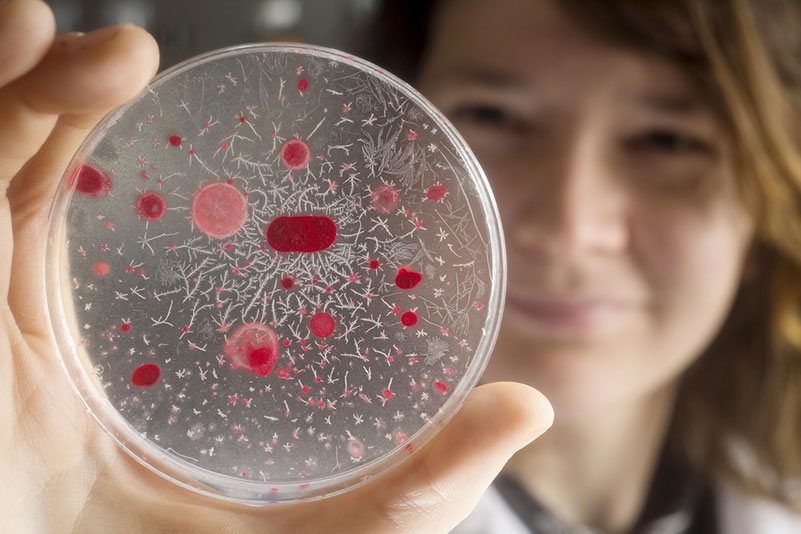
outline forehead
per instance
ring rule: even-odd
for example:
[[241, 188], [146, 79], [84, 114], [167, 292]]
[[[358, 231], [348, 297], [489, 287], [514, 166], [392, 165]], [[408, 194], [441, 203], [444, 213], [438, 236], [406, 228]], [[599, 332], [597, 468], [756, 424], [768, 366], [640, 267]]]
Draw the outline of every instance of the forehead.
[[593, 34], [571, 19], [551, 0], [442, 0], [432, 24], [424, 74], [427, 79], [436, 78], [452, 81], [474, 81], [478, 83], [527, 87], [532, 86], [543, 92], [554, 90], [566, 97], [572, 91], [597, 93], [605, 89], [617, 90], [631, 97], [644, 93], [681, 95], [694, 100], [699, 96], [696, 88], [676, 65], [656, 55], [616, 45]]

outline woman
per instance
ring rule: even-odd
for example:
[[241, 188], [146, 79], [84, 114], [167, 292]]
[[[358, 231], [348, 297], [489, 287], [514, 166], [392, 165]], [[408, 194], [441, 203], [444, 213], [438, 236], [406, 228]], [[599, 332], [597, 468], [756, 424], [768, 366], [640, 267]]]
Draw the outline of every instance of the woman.
[[[394, 471], [358, 489], [323, 501], [259, 510], [211, 501], [165, 482], [128, 458], [88, 417], [62, 377], [42, 314], [40, 269], [45, 215], [56, 183], [78, 143], [106, 109], [133, 96], [155, 71], [158, 53], [149, 35], [131, 25], [53, 37], [52, 15], [40, 0], [11, 0], [0, 7], [0, 50], [18, 51], [0, 56], [0, 179], [8, 186], [0, 240], [19, 245], [0, 262], [4, 293], [3, 355], [0, 365], [1, 532], [446, 532], [451, 531], [512, 532], [527, 520], [540, 530], [591, 527], [610, 532], [645, 531], [659, 521], [663, 532], [713, 531], [718, 477], [790, 502], [786, 481], [799, 474], [801, 372], [797, 315], [799, 249], [792, 233], [800, 213], [792, 203], [799, 175], [794, 98], [793, 42], [763, 43], [745, 1], [704, 4], [663, 2], [661, 12], [605, 2], [568, 4], [545, 0], [443, 0], [431, 6], [431, 26], [415, 41], [424, 53], [415, 83], [456, 123], [484, 164], [500, 205], [509, 247], [509, 309], [485, 380], [439, 436]], [[728, 456], [733, 443], [742, 443], [769, 478], [743, 472]], [[493, 380], [514, 380], [539, 387], [552, 401], [557, 418], [548, 433], [553, 413], [540, 393], [526, 385]], [[673, 510], [684, 514], [686, 524], [666, 531]], [[780, 25], [791, 18], [787, 14], [768, 20], [765, 7], [758, 23]], [[801, 525], [785, 513], [785, 533]], [[481, 512], [502, 514], [482, 526]], [[664, 497], [648, 487], [671, 489]], [[652, 44], [646, 53], [632, 44]]]
[[[801, 147], [797, 126], [801, 111], [801, 9], [794, 2], [656, 2], [446, 1], [389, 4], [374, 43], [376, 61], [404, 74], [452, 120], [479, 157], [492, 183], [504, 221], [509, 257], [509, 290], [501, 335], [484, 380], [517, 380], [537, 387], [553, 404], [557, 421], [544, 437], [514, 456], [495, 485], [521, 518], [549, 533], [548, 525], [592, 525], [611, 532], [648, 531], [667, 517], [693, 525], [690, 531], [713, 532], [716, 517], [731, 523], [731, 498], [715, 503], [735, 486], [788, 502], [791, 490], [781, 482], [798, 476], [801, 457], [801, 358], [798, 341], [799, 243], [795, 236]], [[761, 471], [747, 473], [737, 459], [757, 462]]]

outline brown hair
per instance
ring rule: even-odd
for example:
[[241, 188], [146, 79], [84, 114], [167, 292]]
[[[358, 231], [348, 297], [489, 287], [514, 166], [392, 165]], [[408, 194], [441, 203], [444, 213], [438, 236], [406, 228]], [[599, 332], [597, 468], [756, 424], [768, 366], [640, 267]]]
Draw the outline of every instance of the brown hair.
[[[740, 192], [756, 224], [756, 235], [749, 258], [749, 274], [744, 276], [725, 324], [701, 357], [683, 374], [669, 444], [681, 448], [705, 472], [726, 478], [749, 490], [801, 509], [801, 492], [790, 484], [801, 485], [801, 131], [801, 3], [794, 0], [562, 0], [557, 4], [585, 28], [612, 42], [668, 57], [677, 64], [703, 89], [730, 133], [734, 145]], [[411, 0], [403, 2], [386, 1], [379, 27], [361, 52], [407, 80], [412, 79], [423, 51], [433, 1]], [[745, 445], [748, 454], [738, 456], [736, 444]]]

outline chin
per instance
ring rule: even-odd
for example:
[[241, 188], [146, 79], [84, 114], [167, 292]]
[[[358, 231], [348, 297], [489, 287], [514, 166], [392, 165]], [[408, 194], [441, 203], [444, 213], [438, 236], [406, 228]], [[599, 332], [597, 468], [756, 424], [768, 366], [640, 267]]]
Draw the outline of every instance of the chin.
[[[631, 351], [632, 345], [616, 342], [593, 343], [573, 340], [563, 340], [551, 335], [540, 337], [531, 332], [521, 332], [510, 325], [502, 327], [494, 352], [480, 382], [511, 381], [524, 383], [537, 389], [545, 395], [553, 405], [557, 418], [592, 413], [604, 409], [611, 404], [630, 401], [643, 393], [643, 388], [654, 376], [644, 377], [643, 360]], [[627, 354], [619, 350], [625, 345], [630, 349]]]

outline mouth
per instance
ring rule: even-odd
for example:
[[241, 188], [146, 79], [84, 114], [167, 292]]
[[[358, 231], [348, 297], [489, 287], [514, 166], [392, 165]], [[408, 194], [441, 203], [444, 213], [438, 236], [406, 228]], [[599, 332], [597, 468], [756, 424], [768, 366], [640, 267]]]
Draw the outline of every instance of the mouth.
[[634, 305], [628, 301], [605, 298], [598, 298], [557, 296], [545, 293], [537, 294], [523, 294], [510, 291], [506, 297], [507, 306], [511, 308], [524, 317], [535, 326], [540, 326], [546, 331], [555, 331], [579, 334], [600, 330], [606, 330], [618, 323], [626, 313], [634, 310]]

